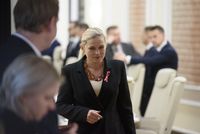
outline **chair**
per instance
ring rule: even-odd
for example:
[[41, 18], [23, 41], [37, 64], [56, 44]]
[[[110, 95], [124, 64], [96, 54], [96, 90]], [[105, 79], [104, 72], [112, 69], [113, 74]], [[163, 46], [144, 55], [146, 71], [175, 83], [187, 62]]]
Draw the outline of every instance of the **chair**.
[[169, 96], [168, 96], [172, 88], [172, 84], [174, 79], [176, 76], [176, 70], [168, 68], [163, 69], [159, 70], [156, 76], [154, 88], [153, 88], [151, 97], [150, 98], [149, 103], [147, 107], [146, 113], [145, 113], [144, 117], [161, 117], [162, 115], [161, 116], [164, 107], [165, 110], [166, 106], [167, 102], [168, 102]]
[[54, 50], [53, 55], [53, 64], [56, 69], [58, 72], [59, 73], [61, 73], [61, 69], [63, 65], [63, 60], [62, 56], [63, 48], [61, 46], [57, 46]]
[[69, 57], [66, 62], [66, 65], [71, 64], [78, 61], [78, 58], [76, 57]]
[[170, 111], [167, 113], [166, 111], [166, 117], [169, 117], [165, 119], [167, 120], [166, 124], [166, 127], [164, 128], [165, 130], [165, 134], [170, 134], [171, 132], [172, 127], [176, 114], [178, 107], [179, 102], [181, 98], [181, 96], [183, 92], [185, 83], [186, 83], [186, 78], [181, 76], [177, 76], [179, 77], [176, 77], [173, 83], [173, 87], [170, 94], [171, 95], [171, 99], [169, 101], [169, 105]]
[[157, 133], [151, 130], [140, 129], [136, 129], [136, 134], [155, 134]]
[[43, 55], [42, 58], [47, 61], [47, 62], [52, 63], [52, 61], [51, 57], [47, 55]]
[[140, 106], [141, 97], [142, 93], [144, 80], [145, 70], [145, 66], [142, 64], [138, 64], [136, 65], [132, 65], [128, 67], [127, 72], [128, 76], [131, 76], [132, 77], [134, 82], [133, 82], [134, 84], [132, 89], [128, 89], [130, 90], [130, 94], [133, 107], [133, 110], [136, 115], [139, 116], [141, 115], [140, 112], [139, 108]]
[[149, 130], [156, 132], [158, 134], [170, 134], [174, 119], [174, 117], [176, 113], [181, 94], [183, 90], [184, 84], [187, 80], [183, 77], [176, 77], [176, 72], [175, 70], [166, 68], [167, 69], [162, 69], [158, 72], [152, 94], [145, 114], [145, 117], [141, 119], [140, 125], [140, 129]]

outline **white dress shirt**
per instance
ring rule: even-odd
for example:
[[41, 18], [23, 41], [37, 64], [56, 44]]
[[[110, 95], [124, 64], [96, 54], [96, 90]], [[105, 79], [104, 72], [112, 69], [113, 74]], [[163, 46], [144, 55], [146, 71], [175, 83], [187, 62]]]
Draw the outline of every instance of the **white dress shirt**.
[[150, 50], [153, 46], [152, 42], [151, 44], [150, 42], [145, 48], [146, 50]]
[[159, 47], [156, 48], [159, 53], [167, 44], [167, 40], [164, 40]]
[[90, 80], [90, 82], [97, 97], [99, 95], [101, 88], [103, 80], [100, 81]]

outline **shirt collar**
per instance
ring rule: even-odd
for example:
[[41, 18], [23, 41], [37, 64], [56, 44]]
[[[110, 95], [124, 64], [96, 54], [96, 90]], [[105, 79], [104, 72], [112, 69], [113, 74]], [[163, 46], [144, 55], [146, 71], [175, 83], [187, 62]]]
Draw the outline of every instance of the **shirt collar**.
[[80, 41], [80, 37], [76, 36], [74, 37], [72, 37], [68, 40], [76, 44], [77, 43]]
[[160, 46], [156, 48], [159, 53], [167, 44], [167, 40], [164, 40]]
[[21, 39], [25, 41], [33, 50], [37, 56], [41, 56], [41, 53], [35, 45], [27, 38], [21, 34], [16, 32], [12, 34], [12, 35], [16, 36]]
[[146, 46], [146, 50], [150, 50], [153, 46], [153, 45], [154, 44], [150, 43]]
[[124, 53], [123, 48], [121, 43], [120, 42], [117, 46], [118, 52]]

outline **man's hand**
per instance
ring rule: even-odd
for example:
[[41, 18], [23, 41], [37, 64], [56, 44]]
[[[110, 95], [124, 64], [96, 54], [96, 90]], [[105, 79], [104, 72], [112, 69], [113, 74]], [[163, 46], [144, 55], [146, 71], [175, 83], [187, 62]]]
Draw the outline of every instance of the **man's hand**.
[[120, 52], [116, 52], [118, 53], [115, 53], [113, 58], [117, 60], [121, 60], [121, 61], [125, 62], [125, 60], [126, 56], [122, 53]]

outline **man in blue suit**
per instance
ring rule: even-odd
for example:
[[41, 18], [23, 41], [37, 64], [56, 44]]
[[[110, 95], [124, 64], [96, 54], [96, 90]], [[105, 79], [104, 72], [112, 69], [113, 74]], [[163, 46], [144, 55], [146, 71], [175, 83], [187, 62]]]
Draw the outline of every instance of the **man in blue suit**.
[[[137, 64], [141, 63], [145, 64], [146, 67], [150, 67], [151, 69], [149, 79], [150, 77], [153, 81], [153, 84], [156, 76], [156, 74], [160, 69], [165, 68], [170, 68], [177, 69], [178, 67], [178, 58], [177, 54], [175, 50], [170, 43], [170, 42], [165, 39], [165, 35], [164, 30], [161, 26], [155, 25], [157, 26], [152, 26], [149, 30], [149, 37], [152, 42], [156, 48], [157, 52], [157, 54], [152, 55], [154, 56], [149, 56], [147, 55], [142, 57], [140, 56], [131, 57], [127, 57], [121, 54], [119, 54], [115, 55], [115, 59], [123, 60], [124, 61], [128, 64]], [[145, 100], [145, 102], [141, 101], [141, 114], [144, 115], [150, 97], [152, 92], [153, 85], [150, 84], [152, 87], [151, 89], [145, 88], [149, 86], [150, 85], [145, 83], [144, 88], [145, 90], [142, 91], [146, 93], [142, 93], [146, 95], [141, 97], [146, 99]], [[146, 73], [145, 77], [147, 75]]]

